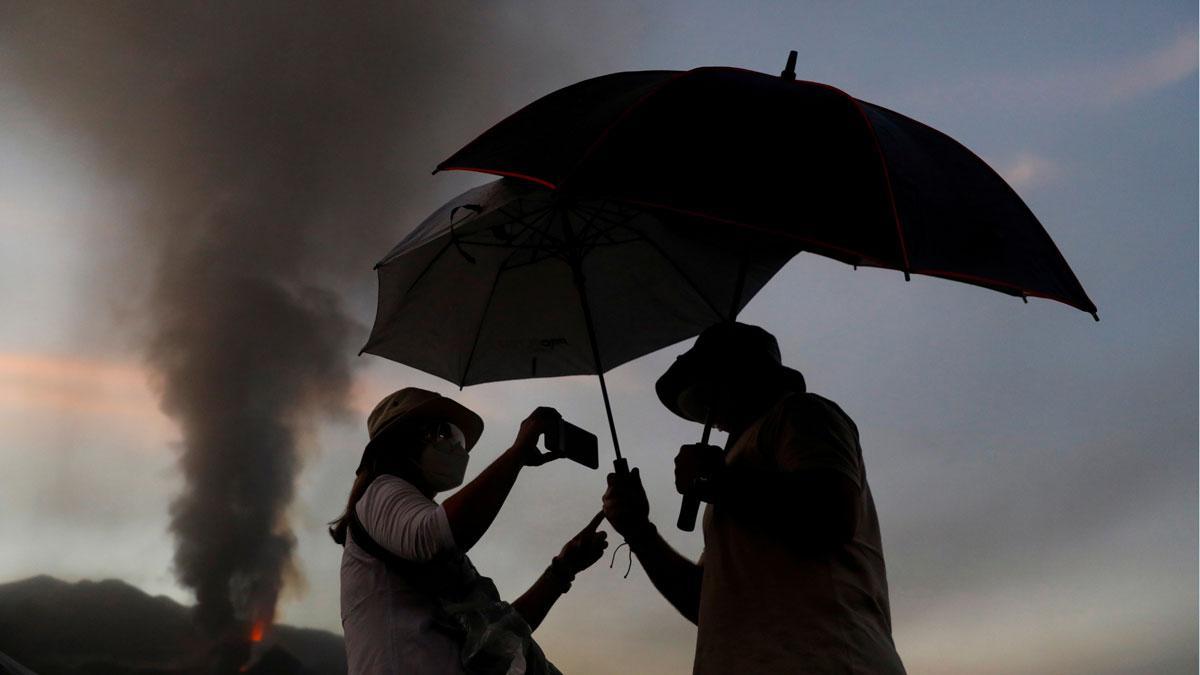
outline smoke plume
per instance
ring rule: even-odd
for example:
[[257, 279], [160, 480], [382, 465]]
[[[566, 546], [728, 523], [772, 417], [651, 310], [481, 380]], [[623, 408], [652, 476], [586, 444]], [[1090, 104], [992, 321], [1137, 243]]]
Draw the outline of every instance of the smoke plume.
[[[510, 106], [477, 70], [503, 74], [501, 48], [503, 20], [471, 5], [404, 3], [323, 7], [310, 3], [36, 3], [0, 7], [0, 48], [8, 73], [52, 125], [83, 140], [89, 158], [106, 173], [137, 186], [137, 238], [145, 247], [125, 253], [123, 274], [151, 278], [141, 330], [165, 409], [182, 430], [183, 491], [171, 506], [177, 577], [197, 594], [199, 620], [214, 638], [245, 630], [250, 622], [269, 621], [289, 569], [294, 542], [286, 517], [306, 435], [317, 421], [344, 410], [352, 372], [350, 359], [365, 338], [364, 317], [344, 300], [375, 290], [370, 267], [433, 202], [422, 195], [433, 182], [429, 168]], [[472, 118], [458, 119], [454, 101], [476, 103]]]

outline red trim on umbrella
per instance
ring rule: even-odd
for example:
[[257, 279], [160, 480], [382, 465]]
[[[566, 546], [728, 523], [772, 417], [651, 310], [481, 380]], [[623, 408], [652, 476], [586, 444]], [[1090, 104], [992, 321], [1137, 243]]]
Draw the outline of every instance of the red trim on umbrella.
[[911, 271], [911, 265], [908, 254], [906, 242], [893, 191], [889, 172], [885, 156], [882, 151], [875, 128], [868, 117], [860, 102], [856, 99], [847, 95], [850, 100], [863, 119], [870, 133], [875, 150], [879, 157], [880, 163], [884, 176], [884, 185], [895, 224], [906, 271]]
[[912, 271], [901, 221], [896, 204], [891, 184], [890, 173], [874, 127], [859, 100], [838, 88], [824, 83], [796, 79], [795, 83], [823, 88], [834, 92], [848, 99], [858, 112], [869, 130], [874, 148], [879, 158], [881, 168], [884, 175], [884, 185], [897, 233], [905, 269], [901, 270], [907, 274]]
[[1080, 304], [1069, 300], [1062, 296], [1027, 289], [1012, 283], [970, 274], [940, 270], [920, 269], [912, 272], [930, 276], [980, 285], [994, 286], [1013, 290], [1022, 296], [1037, 297], [1056, 301], [1095, 315], [1096, 310], [1094, 306]]
[[[890, 173], [876, 131], [860, 101], [834, 86], [814, 81], [794, 80], [799, 84], [827, 89], [849, 100], [861, 116], [871, 135], [873, 146], [879, 158], [890, 209], [896, 228], [904, 267], [899, 268], [857, 251], [771, 228], [728, 219], [697, 211], [637, 200], [618, 200], [639, 206], [655, 208], [758, 231], [771, 233], [851, 257], [859, 258], [859, 265], [900, 271], [906, 274], [920, 274], [979, 285], [1011, 289], [1016, 295], [1043, 298], [1059, 302], [1096, 316], [1095, 305], [1078, 304], [1062, 296], [1029, 290], [1008, 282], [969, 274], [939, 270], [918, 270], [911, 267], [902, 225], [891, 184]], [[614, 127], [652, 96], [658, 93], [667, 85], [687, 75], [702, 71], [715, 71], [719, 70], [750, 73], [765, 77], [774, 76], [743, 68], [715, 66], [697, 68], [676, 73], [655, 87], [625, 109], [602, 131], [568, 173], [564, 181], [602, 144]], [[521, 173], [476, 167], [454, 166], [439, 167], [434, 171], [461, 170], [522, 179], [556, 191], [558, 186], [549, 181]], [[1015, 193], [994, 169], [963, 144], [947, 136], [985, 166]], [[1053, 240], [1048, 237], [1051, 248], [1065, 261]], [[942, 132], [905, 116], [914, 122], [945, 136]]]
[[576, 162], [572, 169], [566, 172], [564, 182], [580, 167], [607, 138], [611, 131], [634, 111], [650, 98], [661, 91], [665, 86], [676, 81], [680, 78], [695, 72], [700, 69], [693, 69], [686, 71], [680, 71], [661, 82], [628, 106], [608, 125], [601, 132]]
[[436, 171], [449, 170], [459, 170], [476, 172], [506, 177], [516, 178], [532, 182], [555, 191], [558, 187], [551, 182], [529, 175], [516, 172], [474, 167], [458, 166], [450, 166], [448, 167], [439, 167]]
[[835, 245], [771, 228], [718, 217], [691, 210], [682, 209], [636, 200], [621, 200], [628, 203], [651, 208], [655, 208], [758, 231], [766, 232], [809, 244], [816, 248], [820, 248], [860, 258], [857, 265], [943, 278], [981, 286], [990, 286], [1011, 289], [1019, 296], [1038, 297], [1055, 301], [1095, 315], [1096, 311], [1095, 307], [1076, 303], [1062, 296], [1027, 289], [1012, 283], [981, 276], [943, 270], [923, 269], [912, 269], [906, 270], [884, 262], [855, 250]]
[[[1078, 279], [1067, 263], [1058, 246], [1017, 191], [1010, 185], [998, 171], [967, 146], [953, 137], [925, 123], [893, 110], [871, 103], [872, 106], [886, 110], [949, 140], [978, 161], [982, 166], [986, 167], [999, 182], [1008, 188], [1021, 205], [1025, 207], [1029, 214], [1041, 228], [1047, 244], [1059, 257], [1064, 267], [1078, 287], [1081, 295], [1090, 303], [1091, 301]], [[1095, 315], [1096, 309], [1093, 304], [1091, 308], [1063, 301], [1064, 303]], [[1036, 296], [1059, 300], [1048, 296], [1040, 295]]]

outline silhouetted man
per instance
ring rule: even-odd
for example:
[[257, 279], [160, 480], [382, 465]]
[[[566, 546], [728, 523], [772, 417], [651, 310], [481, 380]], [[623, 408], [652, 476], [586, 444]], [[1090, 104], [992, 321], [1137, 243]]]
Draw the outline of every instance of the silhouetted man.
[[609, 474], [603, 509], [612, 526], [625, 537], [655, 586], [671, 604], [698, 627], [694, 672], [706, 674], [769, 673], [904, 673], [892, 640], [887, 584], [877, 516], [865, 474], [856, 425], [834, 402], [807, 392], [802, 374], [782, 365], [776, 339], [761, 328], [729, 322], [706, 330], [657, 382], [657, 393], [666, 407], [679, 416], [702, 423], [707, 419], [729, 434], [726, 450], [706, 445], [684, 445], [675, 460], [676, 488], [706, 501], [703, 526], [705, 550], [697, 564], [683, 557], [664, 541], [648, 518], [648, 503], [636, 468], [627, 475]]

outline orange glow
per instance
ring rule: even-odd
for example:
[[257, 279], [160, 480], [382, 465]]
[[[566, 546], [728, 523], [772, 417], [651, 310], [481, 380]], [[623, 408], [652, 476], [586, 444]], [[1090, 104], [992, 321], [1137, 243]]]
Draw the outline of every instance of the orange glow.
[[172, 435], [175, 427], [160, 410], [153, 384], [153, 373], [133, 362], [83, 358], [45, 354], [0, 352], [0, 414], [25, 415], [34, 410], [68, 415], [72, 418], [82, 415], [98, 415], [110, 419], [120, 417], [132, 421], [156, 437]]
[[254, 623], [252, 629], [251, 628], [250, 640], [255, 643], [261, 642], [264, 636], [266, 626], [264, 622], [259, 621]]

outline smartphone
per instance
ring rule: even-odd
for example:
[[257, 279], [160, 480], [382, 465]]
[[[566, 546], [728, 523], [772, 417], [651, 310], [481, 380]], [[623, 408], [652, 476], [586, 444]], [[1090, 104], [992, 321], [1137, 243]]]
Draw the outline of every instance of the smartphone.
[[599, 465], [598, 458], [598, 443], [595, 435], [583, 429], [564, 420], [560, 420], [559, 424], [550, 428], [545, 435], [546, 450], [557, 452], [574, 461], [592, 469], [597, 469]]

